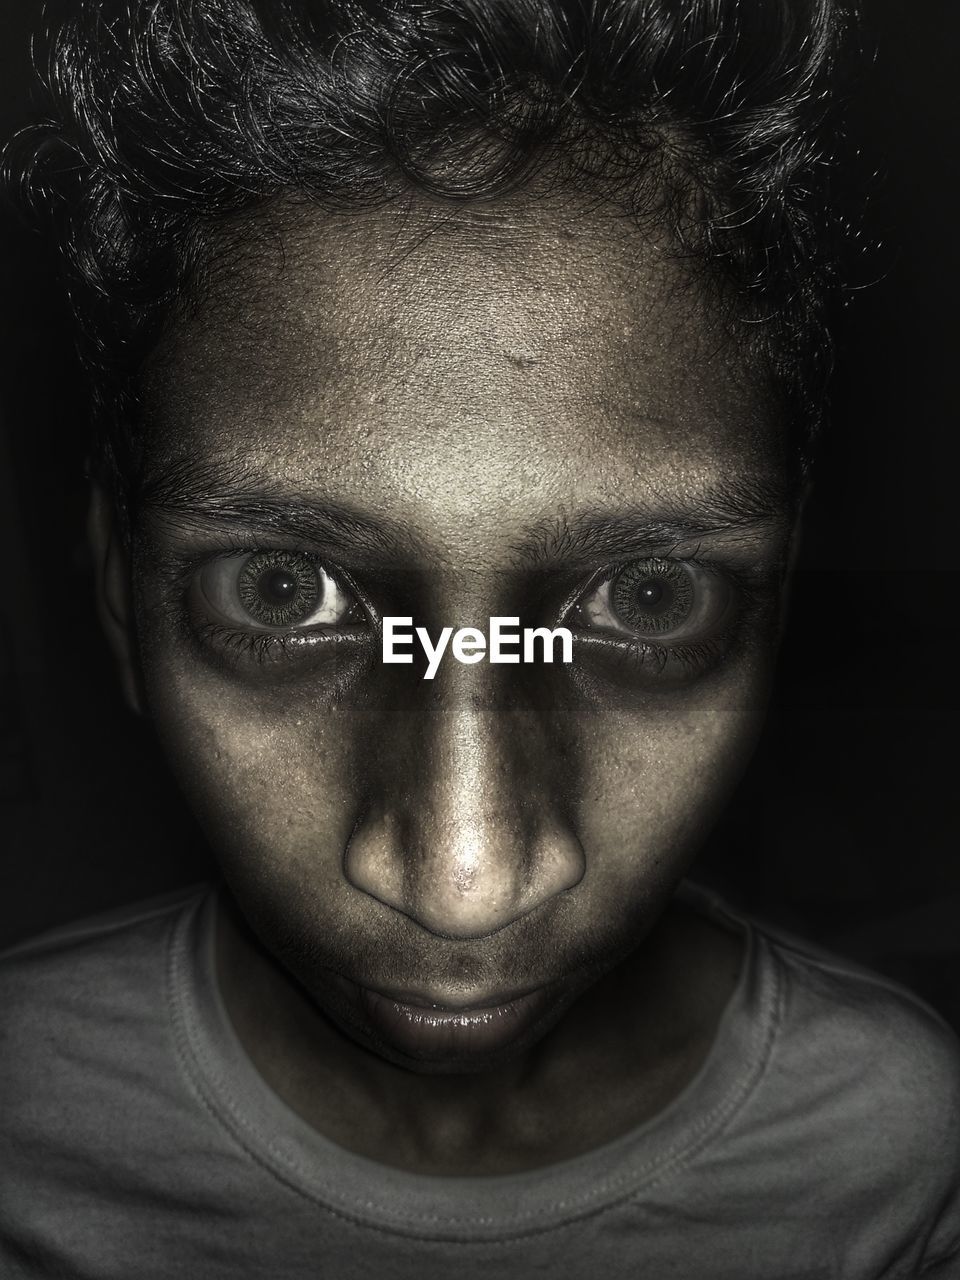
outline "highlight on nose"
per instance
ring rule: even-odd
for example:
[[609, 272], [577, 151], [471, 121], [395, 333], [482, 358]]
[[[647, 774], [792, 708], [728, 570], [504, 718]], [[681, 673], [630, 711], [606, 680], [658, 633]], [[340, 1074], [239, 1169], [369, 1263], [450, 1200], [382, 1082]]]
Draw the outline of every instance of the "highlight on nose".
[[460, 939], [479, 938], [498, 931], [579, 883], [586, 869], [582, 847], [574, 832], [554, 822], [540, 822], [530, 831], [525, 824], [494, 813], [479, 821], [475, 815], [462, 821], [441, 818], [436, 814], [421, 814], [419, 822], [403, 822], [391, 814], [360, 822], [352, 835], [344, 855], [344, 875], [353, 886], [411, 919], [437, 936]]

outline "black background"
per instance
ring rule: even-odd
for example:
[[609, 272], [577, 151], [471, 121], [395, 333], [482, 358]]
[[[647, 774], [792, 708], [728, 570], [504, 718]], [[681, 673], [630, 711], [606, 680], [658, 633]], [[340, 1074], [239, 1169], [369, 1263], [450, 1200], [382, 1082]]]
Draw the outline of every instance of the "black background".
[[[958, 622], [956, 379], [958, 256], [958, 166], [955, 53], [960, 44], [960, 7], [950, 0], [871, 0], [864, 36], [877, 52], [852, 101], [853, 131], [881, 176], [870, 197], [867, 229], [883, 246], [843, 318], [832, 431], [824, 443], [793, 599], [791, 626], [768, 730], [746, 780], [703, 861], [703, 872], [743, 906], [906, 981], [960, 1027], [960, 860], [958, 852]], [[202, 877], [210, 864], [143, 724], [123, 710], [96, 623], [84, 543], [83, 423], [68, 324], [46, 248], [7, 207], [0, 209], [0, 423], [0, 944], [67, 919]], [[28, 116], [30, 88], [29, 31], [40, 17], [36, 0], [3, 0], [0, 34], [0, 134], [7, 135]]]

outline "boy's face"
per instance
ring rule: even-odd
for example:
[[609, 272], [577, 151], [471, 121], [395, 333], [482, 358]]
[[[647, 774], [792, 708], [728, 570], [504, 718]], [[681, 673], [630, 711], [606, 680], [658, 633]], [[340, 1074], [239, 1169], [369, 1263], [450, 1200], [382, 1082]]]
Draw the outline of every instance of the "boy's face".
[[[778, 595], [790, 532], [783, 442], [750, 368], [720, 341], [665, 243], [603, 215], [520, 198], [480, 209], [425, 206], [338, 217], [285, 207], [234, 233], [243, 247], [215, 266], [206, 300], [166, 338], [146, 377], [148, 495], [135, 538], [131, 666], [174, 770], [200, 816], [233, 893], [257, 934], [342, 1029], [389, 1060], [421, 1070], [480, 1070], [535, 1041], [591, 982], [634, 947], [655, 920], [741, 770], [758, 728], [778, 625]], [[574, 632], [573, 663], [499, 665], [444, 659], [428, 681], [418, 643], [413, 666], [383, 664], [377, 619], [412, 615], [414, 626], [487, 629], [493, 615]]]

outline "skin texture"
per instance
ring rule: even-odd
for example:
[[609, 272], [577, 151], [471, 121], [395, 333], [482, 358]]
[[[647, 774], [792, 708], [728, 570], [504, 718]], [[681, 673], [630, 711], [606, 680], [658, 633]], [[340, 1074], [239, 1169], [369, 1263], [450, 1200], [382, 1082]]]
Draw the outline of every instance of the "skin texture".
[[[503, 1172], [575, 1154], [645, 1119], [669, 1101], [701, 1065], [738, 972], [740, 940], [667, 902], [751, 753], [767, 695], [790, 532], [783, 439], [756, 372], [721, 334], [663, 237], [595, 209], [522, 195], [487, 206], [445, 207], [414, 199], [382, 211], [337, 216], [289, 203], [231, 227], [198, 306], [171, 325], [145, 376], [148, 478], [129, 555], [115, 536], [107, 503], [95, 500], [91, 531], [102, 569], [102, 609], [131, 701], [150, 717], [218, 856], [232, 896], [220, 916], [218, 950], [220, 986], [241, 1039], [268, 1082], [322, 1132], [366, 1155], [425, 1172]], [[342, 624], [260, 651], [212, 617], [198, 577], [203, 564], [260, 547], [319, 554], [355, 605]], [[668, 643], [631, 654], [635, 633], [597, 626], [596, 583], [649, 556], [700, 563], [727, 603], [678, 656]], [[434, 633], [514, 614], [524, 626], [571, 626], [576, 644], [571, 666], [461, 665], [448, 656], [430, 683], [419, 666], [382, 665], [375, 619], [405, 613]], [[477, 1053], [468, 1042], [413, 1055], [370, 1020], [359, 987], [430, 1005], [478, 1008], [541, 990], [537, 1015], [509, 1044]]]

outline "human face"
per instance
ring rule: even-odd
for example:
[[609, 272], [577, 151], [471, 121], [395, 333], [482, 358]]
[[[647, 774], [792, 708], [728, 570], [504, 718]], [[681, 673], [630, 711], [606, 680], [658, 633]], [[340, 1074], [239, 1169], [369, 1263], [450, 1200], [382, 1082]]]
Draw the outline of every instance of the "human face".
[[[148, 480], [133, 549], [135, 617], [144, 705], [204, 826], [234, 897], [261, 940], [345, 1033], [392, 1062], [424, 1071], [482, 1070], [536, 1042], [587, 985], [633, 949], [654, 922], [738, 775], [754, 740], [770, 670], [788, 535], [783, 440], [751, 368], [726, 345], [663, 242], [602, 213], [522, 198], [455, 212], [423, 204], [347, 217], [286, 205], [232, 233], [244, 251], [222, 256], [202, 304], [169, 333], [146, 374]], [[442, 664], [431, 682], [418, 666], [383, 665], [377, 632], [383, 615], [408, 615], [432, 632], [516, 615], [524, 626], [570, 626], [576, 641], [571, 665]]]

